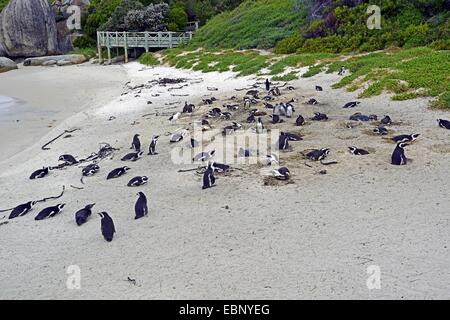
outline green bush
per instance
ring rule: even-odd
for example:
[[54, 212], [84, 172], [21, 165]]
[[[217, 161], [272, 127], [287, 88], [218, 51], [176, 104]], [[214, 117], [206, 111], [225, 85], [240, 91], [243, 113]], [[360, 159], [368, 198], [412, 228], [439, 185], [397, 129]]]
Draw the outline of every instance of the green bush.
[[147, 52], [147, 53], [142, 54], [139, 59], [139, 62], [142, 64], [152, 66], [161, 64], [160, 63], [159, 61], [151, 52]]
[[295, 34], [282, 40], [277, 43], [274, 51], [278, 54], [291, 54], [296, 52], [298, 48], [302, 47], [305, 41], [305, 40], [302, 35], [299, 32]]
[[422, 24], [420, 25], [412, 25], [408, 26], [404, 32], [402, 34], [404, 41], [404, 46], [408, 48], [422, 46], [427, 44], [431, 42], [430, 39], [431, 35], [429, 26], [426, 24]]
[[188, 21], [188, 17], [185, 11], [183, 3], [182, 5], [178, 4], [170, 7], [169, 17], [168, 20], [169, 30], [172, 31], [183, 31], [186, 26]]

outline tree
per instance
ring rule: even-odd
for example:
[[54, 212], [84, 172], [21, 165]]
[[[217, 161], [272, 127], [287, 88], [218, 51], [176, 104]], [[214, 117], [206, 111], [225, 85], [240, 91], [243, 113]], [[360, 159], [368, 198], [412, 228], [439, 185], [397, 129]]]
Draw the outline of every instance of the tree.
[[169, 30], [172, 31], [179, 31], [183, 30], [186, 26], [188, 21], [188, 16], [184, 8], [184, 4], [180, 3], [179, 4], [173, 5], [170, 7], [169, 18], [168, 16]]
[[102, 25], [99, 29], [103, 31], [128, 31], [128, 27], [126, 24], [125, 19], [128, 13], [133, 10], [143, 10], [144, 8], [143, 4], [139, 1], [135, 0], [122, 0], [119, 6], [117, 7], [112, 15], [105, 24]]

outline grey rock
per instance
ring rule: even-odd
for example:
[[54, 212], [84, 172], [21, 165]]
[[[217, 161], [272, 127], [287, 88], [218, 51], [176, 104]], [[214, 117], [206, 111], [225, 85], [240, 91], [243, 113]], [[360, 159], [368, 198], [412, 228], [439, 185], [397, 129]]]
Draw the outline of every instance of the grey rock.
[[52, 66], [57, 64], [57, 61], [55, 60], [49, 60], [44, 62], [43, 61], [42, 66]]
[[55, 61], [56, 64], [61, 65], [65, 65], [78, 64], [83, 63], [87, 61], [87, 59], [84, 55], [80, 55], [75, 54], [71, 55], [66, 55], [50, 56], [31, 58], [25, 59], [24, 64], [24, 66], [39, 66], [43, 65], [49, 61]]
[[0, 14], [0, 41], [7, 56], [12, 57], [28, 57], [49, 55], [58, 53], [57, 35], [56, 22], [54, 14], [47, 0], [11, 0]]
[[0, 73], [1, 73], [16, 69], [18, 68], [16, 63], [8, 58], [4, 57], [0, 57]]

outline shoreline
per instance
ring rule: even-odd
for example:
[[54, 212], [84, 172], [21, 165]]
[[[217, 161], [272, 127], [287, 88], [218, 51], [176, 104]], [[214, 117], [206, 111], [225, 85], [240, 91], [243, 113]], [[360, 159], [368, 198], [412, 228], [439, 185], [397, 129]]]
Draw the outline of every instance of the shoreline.
[[[0, 265], [0, 298], [19, 299], [107, 299], [352, 299], [449, 298], [447, 263], [450, 258], [446, 236], [450, 230], [448, 222], [450, 161], [450, 150], [443, 147], [449, 141], [450, 133], [437, 127], [434, 119], [444, 112], [428, 110], [426, 98], [403, 102], [390, 101], [386, 95], [362, 100], [364, 104], [353, 110], [342, 109], [343, 102], [354, 100], [358, 92], [329, 89], [338, 77], [333, 74], [320, 74], [316, 77], [289, 82], [295, 91], [283, 91], [282, 100], [298, 98], [293, 119], [273, 127], [284, 130], [298, 130], [291, 125], [298, 113], [308, 117], [318, 110], [331, 116], [328, 122], [310, 123], [300, 129], [305, 140], [293, 143], [293, 152], [281, 154], [281, 160], [289, 166], [293, 175], [291, 183], [266, 187], [263, 177], [251, 166], [244, 166], [228, 176], [219, 176], [216, 187], [205, 191], [201, 190], [201, 177], [191, 173], [179, 173], [180, 166], [171, 161], [172, 146], [166, 133], [189, 126], [211, 107], [201, 104], [201, 98], [214, 96], [220, 100], [215, 106], [221, 107], [233, 94], [241, 98], [244, 93], [235, 90], [255, 83], [255, 77], [234, 78], [232, 73], [201, 73], [161, 66], [152, 68], [133, 63], [124, 66], [133, 87], [163, 77], [190, 79], [187, 87], [170, 91], [171, 86], [154, 86], [140, 90], [124, 89], [112, 100], [67, 119], [53, 130], [76, 126], [82, 128], [69, 139], [59, 139], [44, 153], [38, 143], [27, 149], [27, 157], [0, 172], [0, 196], [5, 207], [59, 193], [63, 184], [67, 188], [62, 199], [42, 204], [27, 215], [0, 227], [0, 256], [7, 257]], [[402, 167], [391, 166], [388, 161], [394, 145], [369, 133], [372, 124], [366, 122], [351, 130], [345, 127], [349, 114], [357, 112], [391, 115], [398, 123], [391, 129], [398, 134], [419, 130], [423, 136], [406, 150], [412, 162]], [[83, 158], [97, 149], [100, 142], [107, 142], [119, 149], [113, 159], [102, 160], [100, 172], [80, 185], [80, 166], [54, 171], [46, 178], [32, 181], [27, 178], [32, 171], [45, 165], [55, 165], [60, 154], [70, 153]], [[136, 163], [126, 163], [133, 169], [124, 177], [111, 181], [104, 179], [109, 171], [125, 164], [119, 160], [129, 149], [132, 137], [139, 132], [145, 152], [154, 134], [161, 134], [157, 156], [144, 156]], [[115, 221], [117, 231], [113, 243], [106, 243], [100, 233], [100, 222], [96, 214], [83, 227], [77, 227], [72, 217], [75, 211], [95, 201], [94, 212], [107, 211]], [[324, 167], [314, 163], [310, 169], [295, 157], [302, 149], [328, 147], [332, 149], [330, 159], [339, 161], [338, 165], [327, 167], [327, 175], [315, 174]], [[200, 107], [192, 116], [183, 116], [178, 123], [168, 123], [168, 117], [153, 114], [179, 111], [186, 100]], [[134, 206], [137, 191], [144, 191], [149, 201], [149, 218], [134, 221]], [[43, 221], [34, 221], [33, 217], [44, 207], [56, 204], [66, 202], [65, 211], [56, 217]], [[381, 290], [367, 290], [367, 269], [371, 264], [381, 267]], [[81, 290], [67, 290], [67, 266], [81, 267]], [[351, 156], [345, 148], [354, 144], [375, 149], [370, 156]], [[147, 175], [150, 183], [139, 188], [129, 188], [125, 184], [136, 175]], [[314, 107], [302, 103], [314, 96], [323, 104]], [[237, 114], [237, 120], [250, 129], [254, 125], [243, 123], [247, 113]], [[318, 93], [314, 90], [316, 84], [322, 85], [325, 91]], [[218, 121], [215, 126], [221, 129], [229, 121]], [[136, 286], [126, 282], [127, 276], [136, 280]], [[219, 91], [208, 91], [206, 87], [217, 87]], [[178, 145], [187, 148], [187, 141]]]

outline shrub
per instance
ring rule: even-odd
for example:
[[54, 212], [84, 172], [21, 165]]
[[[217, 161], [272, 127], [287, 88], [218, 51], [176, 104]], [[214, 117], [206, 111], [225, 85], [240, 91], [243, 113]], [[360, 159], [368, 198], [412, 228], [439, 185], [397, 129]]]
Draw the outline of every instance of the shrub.
[[179, 31], [183, 30], [186, 26], [188, 21], [188, 17], [184, 9], [183, 5], [175, 5], [170, 7], [170, 10], [168, 18], [169, 28], [170, 31]]
[[155, 65], [159, 65], [160, 64], [159, 60], [154, 57], [153, 53], [149, 52], [142, 54], [139, 59], [139, 61], [141, 64], [153, 66]]

